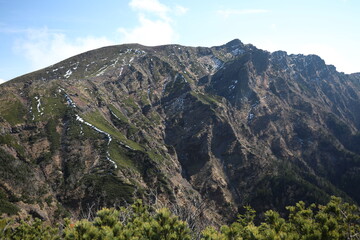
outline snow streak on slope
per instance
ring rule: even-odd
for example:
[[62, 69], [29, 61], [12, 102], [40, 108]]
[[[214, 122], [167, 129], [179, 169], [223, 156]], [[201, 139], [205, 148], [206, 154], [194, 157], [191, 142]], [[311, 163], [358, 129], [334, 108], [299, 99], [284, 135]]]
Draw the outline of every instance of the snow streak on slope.
[[[112, 140], [112, 138], [110, 134], [106, 132], [101, 130], [88, 122], [87, 122], [77, 114], [76, 115], [76, 120], [90, 127], [96, 131], [106, 136], [108, 140], [107, 146], [109, 146]], [[68, 96], [65, 92], [64, 95], [67, 101], [68, 105], [75, 108], [76, 106], [75, 104], [69, 96]], [[110, 158], [110, 154], [108, 150], [106, 152], [106, 159], [112, 163], [114, 165], [115, 169], [118, 167], [116, 163]], [[63, 89], [60, 89], [59, 92], [64, 91]]]
[[[110, 134], [106, 132], [99, 129], [91, 124], [87, 122], [78, 115], [76, 113], [76, 120], [90, 127], [96, 131], [105, 135], [108, 139], [107, 147], [108, 146], [109, 146], [112, 140], [112, 138]], [[106, 156], [107, 160], [111, 162], [114, 166], [116, 169], [117, 167], [117, 165], [110, 157], [109, 151], [107, 149]]]

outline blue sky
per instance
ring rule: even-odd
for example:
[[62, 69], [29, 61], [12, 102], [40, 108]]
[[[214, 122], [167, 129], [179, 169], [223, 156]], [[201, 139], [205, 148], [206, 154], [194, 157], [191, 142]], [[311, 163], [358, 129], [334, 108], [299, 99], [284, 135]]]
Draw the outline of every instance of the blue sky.
[[329, 64], [335, 65], [339, 71], [347, 73], [360, 72], [360, 29], [360, 0], [223, 0], [219, 1], [171, 0], [105, 0], [101, 1], [89, 0], [64, 0], [60, 1], [38, 0], [0, 0], [0, 83], [18, 76], [50, 65], [79, 53], [102, 46], [135, 42], [150, 46], [173, 43], [192, 46], [213, 46], [223, 44], [235, 38], [269, 51], [284, 50], [290, 53], [318, 54]]

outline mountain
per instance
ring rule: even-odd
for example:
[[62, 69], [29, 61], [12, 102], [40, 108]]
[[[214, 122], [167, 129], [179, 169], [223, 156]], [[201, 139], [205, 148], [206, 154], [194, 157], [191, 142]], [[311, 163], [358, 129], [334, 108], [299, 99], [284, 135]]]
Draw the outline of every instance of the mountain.
[[36, 216], [53, 221], [64, 216], [79, 216], [91, 210], [106, 206], [120, 205], [138, 198], [170, 205], [186, 214], [197, 212], [196, 217], [216, 223], [222, 223], [233, 219], [243, 205], [249, 204], [260, 212], [272, 208], [284, 212], [284, 207], [300, 200], [321, 203], [327, 202], [330, 195], [336, 195], [356, 204], [360, 203], [360, 127], [360, 74], [346, 74], [337, 72], [334, 66], [328, 65], [317, 55], [289, 55], [281, 50], [271, 53], [234, 39], [225, 45], [208, 48], [173, 45], [150, 47], [133, 44], [105, 47], [78, 55], [44, 69], [19, 77], [0, 85], [0, 197], [2, 213]]

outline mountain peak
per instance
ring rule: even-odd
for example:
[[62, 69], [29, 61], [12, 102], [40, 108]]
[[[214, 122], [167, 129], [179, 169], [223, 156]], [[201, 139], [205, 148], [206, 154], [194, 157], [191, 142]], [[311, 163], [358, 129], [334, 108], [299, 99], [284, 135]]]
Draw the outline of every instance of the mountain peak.
[[238, 39], [234, 39], [225, 44], [225, 46], [229, 48], [233, 48], [233, 49], [235, 48], [242, 47], [245, 45]]

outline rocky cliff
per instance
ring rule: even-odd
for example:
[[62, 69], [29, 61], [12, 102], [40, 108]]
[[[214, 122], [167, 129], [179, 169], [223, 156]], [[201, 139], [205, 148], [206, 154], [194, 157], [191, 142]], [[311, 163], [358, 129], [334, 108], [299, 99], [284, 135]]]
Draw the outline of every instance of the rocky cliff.
[[360, 204], [360, 130], [360, 74], [341, 74], [316, 55], [290, 55], [281, 51], [270, 53], [242, 43], [237, 39], [224, 45], [210, 48], [173, 45], [150, 47], [133, 44], [106, 47], [81, 54], [39, 71], [16, 78], [0, 86], [0, 199], [3, 213], [29, 214], [54, 221], [58, 218], [67, 215], [79, 216], [91, 208], [118, 205], [140, 198], [170, 204], [183, 211], [201, 210], [198, 216], [218, 223], [231, 220], [245, 203], [260, 211], [272, 208], [282, 211], [284, 206], [303, 200], [321, 203], [327, 202], [330, 195], [337, 195], [355, 203]]

